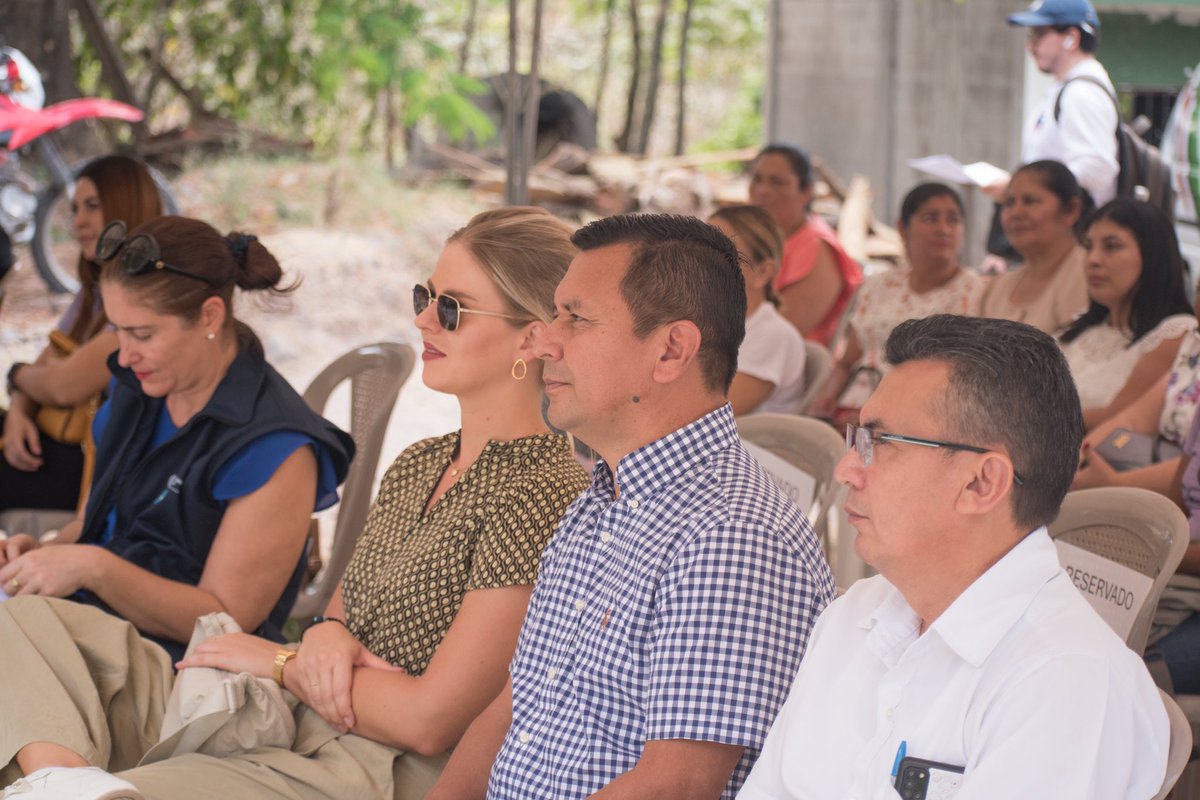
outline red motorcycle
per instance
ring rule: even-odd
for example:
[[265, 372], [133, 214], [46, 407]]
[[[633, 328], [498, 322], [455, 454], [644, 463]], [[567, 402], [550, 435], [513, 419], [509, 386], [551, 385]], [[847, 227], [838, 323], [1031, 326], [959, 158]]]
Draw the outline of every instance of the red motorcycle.
[[[74, 99], [43, 107], [44, 96], [39, 73], [26, 56], [0, 41], [0, 278], [14, 265], [13, 245], [30, 244], [37, 270], [51, 290], [57, 292], [75, 292], [79, 285], [74, 268], [74, 247], [68, 223], [69, 194], [75, 172], [47, 134], [84, 119], [105, 118], [136, 122], [145, 116], [138, 108], [119, 102], [100, 98]], [[178, 210], [161, 175], [152, 170], [169, 214]], [[31, 154], [40, 166], [40, 180], [21, 162]]]

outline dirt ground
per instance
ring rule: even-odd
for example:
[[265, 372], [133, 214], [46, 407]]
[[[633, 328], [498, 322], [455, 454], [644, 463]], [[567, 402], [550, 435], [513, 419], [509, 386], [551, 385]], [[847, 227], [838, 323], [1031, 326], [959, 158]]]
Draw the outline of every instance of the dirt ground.
[[[320, 189], [322, 165], [296, 166], [282, 166], [283, 174], [264, 167], [272, 177], [258, 182], [266, 191], [258, 199], [240, 194], [224, 203], [234, 189], [221, 183], [243, 169], [235, 165], [184, 176], [173, 185], [186, 214], [213, 221], [222, 232], [232, 227], [255, 233], [277, 257], [288, 274], [302, 277], [301, 286], [289, 297], [264, 303], [254, 296], [235, 297], [235, 313], [260, 335], [271, 363], [300, 391], [329, 362], [354, 347], [380, 341], [403, 341], [420, 350], [420, 339], [413, 324], [410, 287], [430, 273], [446, 236], [491, 202], [462, 190], [443, 187], [403, 188], [390, 185], [385, 192], [363, 180], [368, 197], [347, 197], [333, 225], [309, 224], [320, 212], [307, 213], [301, 184], [308, 177]], [[5, 298], [0, 308], [0, 365], [5, 371], [12, 361], [34, 359], [70, 298], [49, 293], [35, 271], [27, 251], [20, 251], [21, 265], [4, 281]], [[454, 399], [428, 390], [421, 381], [419, 359], [392, 414], [379, 469], [380, 474], [407, 443], [457, 428], [458, 408]], [[348, 425], [348, 391], [334, 394], [326, 415], [342, 426]], [[249, 222], [237, 224], [227, 218], [234, 202]], [[341, 182], [359, 183], [343, 168]], [[285, 201], [293, 205], [289, 212], [278, 213]]]

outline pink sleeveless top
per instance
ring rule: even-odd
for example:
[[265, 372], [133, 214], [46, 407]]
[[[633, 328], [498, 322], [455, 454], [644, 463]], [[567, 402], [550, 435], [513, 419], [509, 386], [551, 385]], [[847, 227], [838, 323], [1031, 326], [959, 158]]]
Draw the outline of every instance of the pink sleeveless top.
[[825, 243], [832, 249], [842, 280], [841, 289], [834, 303], [815, 329], [807, 335], [807, 339], [828, 346], [837, 329], [843, 313], [863, 280], [862, 270], [859, 264], [845, 252], [833, 231], [825, 221], [814, 214], [810, 214], [807, 223], [786, 241], [780, 270], [775, 281], [775, 290], [780, 291], [808, 276], [816, 264], [821, 244]]

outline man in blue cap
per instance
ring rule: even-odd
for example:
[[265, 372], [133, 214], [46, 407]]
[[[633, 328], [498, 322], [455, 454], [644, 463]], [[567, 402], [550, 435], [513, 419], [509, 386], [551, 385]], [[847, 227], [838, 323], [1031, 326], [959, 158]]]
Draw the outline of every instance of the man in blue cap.
[[[1057, 160], [1067, 165], [1098, 206], [1116, 197], [1118, 169], [1116, 132], [1119, 119], [1115, 100], [1116, 92], [1106, 71], [1094, 55], [1099, 45], [1100, 21], [1092, 3], [1087, 0], [1035, 0], [1025, 11], [1008, 15], [1008, 24], [1028, 28], [1027, 48], [1040, 71], [1054, 76], [1055, 82], [1025, 125], [1022, 143], [1022, 159], [1024, 163], [1045, 159]], [[989, 187], [989, 193], [997, 200], [1002, 199], [1004, 185]]]

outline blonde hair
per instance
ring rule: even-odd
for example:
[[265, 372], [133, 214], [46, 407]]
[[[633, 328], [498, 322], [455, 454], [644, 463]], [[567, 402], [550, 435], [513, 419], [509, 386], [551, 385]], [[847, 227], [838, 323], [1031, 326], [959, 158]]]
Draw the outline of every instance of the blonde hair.
[[778, 308], [781, 302], [773, 287], [774, 279], [780, 267], [784, 245], [784, 240], [778, 225], [770, 213], [759, 207], [748, 205], [734, 205], [718, 209], [710, 218], [723, 220], [732, 227], [737, 237], [738, 252], [753, 265], [768, 261], [774, 264], [771, 279], [764, 288], [764, 298]]
[[572, 228], [542, 208], [521, 206], [500, 208], [479, 213], [447, 239], [447, 244], [458, 243], [467, 248], [501, 292], [509, 313], [527, 322], [535, 319], [549, 323], [554, 317], [554, 292], [578, 250], [570, 241]]

